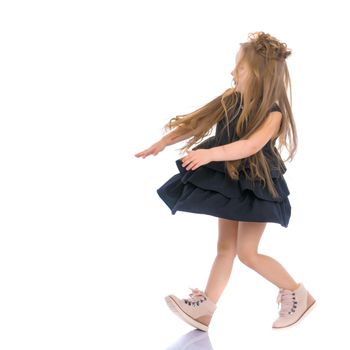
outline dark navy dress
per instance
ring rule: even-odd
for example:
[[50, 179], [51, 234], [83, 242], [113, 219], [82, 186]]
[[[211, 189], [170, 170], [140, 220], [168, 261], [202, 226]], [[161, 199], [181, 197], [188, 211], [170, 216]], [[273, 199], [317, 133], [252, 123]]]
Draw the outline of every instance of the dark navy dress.
[[[239, 167], [239, 180], [232, 180], [228, 174], [223, 161], [213, 161], [194, 170], [185, 170], [180, 159], [176, 160], [179, 173], [173, 176], [157, 190], [158, 194], [171, 210], [172, 215], [179, 211], [204, 214], [226, 219], [253, 222], [269, 222], [278, 223], [284, 227], [288, 226], [291, 213], [291, 206], [288, 198], [289, 190], [283, 175], [287, 170], [281, 158], [277, 159], [269, 149], [269, 142], [262, 148], [269, 164], [272, 178], [279, 196], [278, 198], [273, 198], [266, 185], [265, 189], [261, 181], [250, 181], [241, 170], [243, 166], [249, 174], [249, 168], [244, 166], [245, 160]], [[230, 123], [231, 142], [228, 138], [227, 130], [222, 131], [226, 124], [225, 117], [217, 123], [215, 135], [205, 140], [193, 149], [211, 148], [232, 142], [239, 139], [234, 131], [241, 111], [240, 109], [237, 116]], [[270, 111], [280, 110], [278, 105], [274, 103]]]

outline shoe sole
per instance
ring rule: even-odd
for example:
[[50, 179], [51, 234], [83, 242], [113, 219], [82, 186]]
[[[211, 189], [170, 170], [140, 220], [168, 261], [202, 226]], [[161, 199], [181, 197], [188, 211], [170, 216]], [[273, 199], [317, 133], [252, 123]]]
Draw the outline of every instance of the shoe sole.
[[279, 330], [289, 328], [298, 324], [301, 320], [305, 318], [305, 316], [309, 314], [317, 305], [315, 300], [304, 312], [295, 322], [289, 325], [282, 327], [272, 327], [273, 330]]
[[208, 331], [208, 326], [205, 325], [198, 322], [192, 318], [182, 310], [176, 302], [177, 301], [173, 300], [170, 296], [164, 297], [166, 302], [171, 311], [184, 321], [194, 327], [202, 331]]

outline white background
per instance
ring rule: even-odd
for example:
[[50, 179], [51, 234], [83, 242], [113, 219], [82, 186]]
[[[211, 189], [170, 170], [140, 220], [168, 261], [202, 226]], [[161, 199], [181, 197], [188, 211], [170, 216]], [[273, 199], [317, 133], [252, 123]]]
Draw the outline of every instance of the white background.
[[[298, 282], [303, 282], [318, 301], [318, 306], [298, 327], [274, 333], [270, 326], [278, 315], [276, 302], [277, 288], [236, 259], [229, 283], [220, 300], [208, 334], [213, 349], [252, 348], [286, 349], [332, 346], [339, 349], [348, 348], [347, 329], [349, 306], [348, 255], [349, 230], [347, 219], [349, 191], [348, 180], [348, 83], [349, 79], [348, 18], [344, 1], [169, 1], [17, 1], [1, 1], [0, 14], [0, 349], [184, 349], [183, 337], [193, 329], [173, 315], [164, 302], [164, 296], [171, 293], [186, 297], [190, 287], [204, 288], [215, 256], [217, 233], [217, 218], [180, 212], [173, 216], [155, 191], [177, 171], [175, 164], [181, 144], [170, 147], [156, 157], [137, 159], [134, 154], [148, 147], [162, 136], [162, 127], [173, 116], [190, 112], [222, 93], [231, 83], [231, 72], [240, 42], [246, 41], [249, 32], [264, 31], [286, 42], [294, 52], [288, 59], [293, 91], [292, 105], [299, 134], [299, 149], [285, 176], [291, 193], [292, 215], [288, 228], [268, 223], [259, 250], [279, 260]], [[197, 344], [187, 349], [211, 349]]]

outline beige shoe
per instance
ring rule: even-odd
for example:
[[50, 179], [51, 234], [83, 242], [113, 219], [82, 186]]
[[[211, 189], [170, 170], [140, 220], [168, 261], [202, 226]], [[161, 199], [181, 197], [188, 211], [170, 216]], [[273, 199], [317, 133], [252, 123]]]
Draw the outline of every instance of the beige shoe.
[[283, 328], [288, 327], [296, 323], [302, 319], [314, 306], [316, 301], [306, 289], [302, 283], [299, 283], [299, 286], [296, 290], [292, 291], [284, 289], [280, 289], [278, 294], [277, 301], [278, 305], [282, 304], [281, 305], [279, 313], [279, 318], [275, 320], [272, 326], [274, 328]]
[[170, 309], [179, 317], [186, 322], [194, 327], [199, 329], [203, 331], [207, 331], [210, 322], [213, 314], [216, 309], [216, 304], [209, 299], [205, 294], [205, 293], [197, 289], [190, 288], [192, 291], [190, 298], [184, 299], [180, 299], [173, 295], [169, 295], [165, 297], [165, 300]]

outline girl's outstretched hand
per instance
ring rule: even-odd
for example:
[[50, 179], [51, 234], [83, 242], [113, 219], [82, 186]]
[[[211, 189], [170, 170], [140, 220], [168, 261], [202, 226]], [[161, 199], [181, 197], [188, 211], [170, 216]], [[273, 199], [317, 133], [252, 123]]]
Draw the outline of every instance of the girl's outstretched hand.
[[185, 157], [181, 158], [183, 167], [186, 167], [186, 170], [195, 170], [199, 167], [208, 163], [212, 161], [212, 159], [210, 149], [197, 149], [199, 150], [189, 151], [188, 153]]
[[136, 154], [135, 153], [135, 157], [140, 157], [144, 158], [150, 155], [156, 155], [164, 149], [167, 145], [165, 141], [161, 140], [160, 140], [147, 149], [143, 151]]

